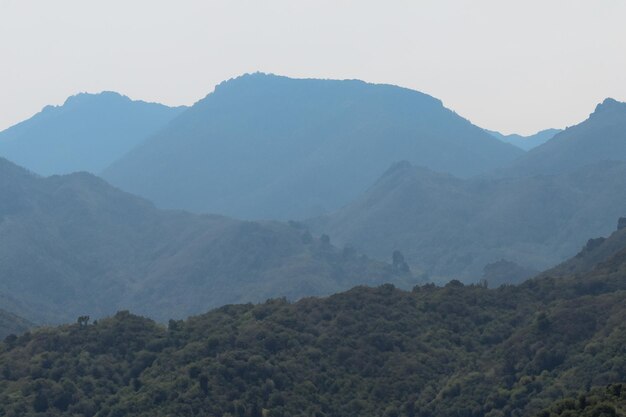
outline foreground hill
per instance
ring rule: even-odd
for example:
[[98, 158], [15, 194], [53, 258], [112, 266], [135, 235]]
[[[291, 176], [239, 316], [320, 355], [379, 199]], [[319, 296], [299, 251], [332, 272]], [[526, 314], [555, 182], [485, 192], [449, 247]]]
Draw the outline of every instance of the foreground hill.
[[78, 171], [99, 172], [132, 149], [148, 136], [164, 126], [173, 118], [183, 111], [184, 107], [172, 108], [160, 104], [135, 101], [113, 92], [105, 92], [98, 94], [79, 94], [71, 97], [61, 106], [48, 106], [31, 118], [0, 133], [0, 155], [41, 175], [64, 174]]
[[626, 213], [626, 162], [603, 162], [564, 174], [528, 177], [461, 179], [414, 166], [406, 162], [396, 164], [363, 195], [347, 206], [328, 216], [311, 221], [312, 228], [320, 233], [328, 233], [335, 241], [351, 245], [372, 256], [383, 256], [395, 250], [402, 251], [408, 263], [436, 277], [454, 277], [466, 280], [476, 280], [482, 277], [485, 266], [504, 260], [532, 270], [542, 270], [557, 264], [577, 253], [590, 236], [609, 235], [615, 228], [615, 220]]
[[511, 176], [549, 174], [571, 172], [591, 164], [609, 161], [626, 161], [626, 103], [619, 102], [609, 98], [597, 105], [595, 110], [587, 120], [577, 125], [566, 129], [542, 145], [531, 150], [501, 172], [502, 176]]
[[504, 135], [496, 131], [487, 130], [488, 133], [502, 141], [513, 145], [526, 151], [530, 150], [538, 146], [543, 144], [552, 138], [558, 133], [562, 131], [561, 129], [546, 129], [536, 133], [536, 134], [528, 136], [524, 136], [517, 134]]
[[292, 299], [304, 296], [329, 294], [360, 284], [372, 284], [390, 281], [406, 286], [414, 281], [402, 267], [369, 260], [348, 249], [338, 250], [325, 239], [315, 239], [297, 224], [243, 222], [218, 216], [196, 215], [180, 212], [158, 210], [147, 201], [119, 191], [94, 176], [84, 173], [44, 178], [38, 177], [0, 158], [0, 293], [10, 297], [18, 313], [35, 322], [74, 321], [78, 315], [102, 316], [127, 308], [161, 320], [202, 312], [209, 308], [235, 302], [261, 301], [273, 296], [285, 296]]
[[522, 285], [488, 289], [483, 286], [464, 286], [456, 280], [441, 288], [426, 284], [407, 293], [387, 284], [375, 289], [362, 287], [323, 299], [307, 298], [291, 304], [279, 299], [256, 305], [230, 305], [183, 322], [171, 321], [167, 330], [149, 320], [123, 312], [97, 323], [43, 329], [0, 344], [0, 414], [8, 417], [44, 415], [53, 416], [242, 416], [372, 416], [483, 417], [533, 416], [545, 409], [555, 411], [554, 402], [594, 387], [618, 383], [626, 378], [623, 351], [626, 340], [626, 249], [583, 276], [533, 279]]
[[548, 408], [540, 413], [538, 417], [558, 417], [562, 416], [591, 417], [611, 416], [620, 417], [626, 416], [626, 384], [612, 384], [603, 388], [595, 388], [590, 392], [586, 392], [557, 401]]
[[524, 152], [510, 145], [503, 143], [443, 106], [439, 100], [419, 92], [389, 85], [376, 85], [354, 80], [337, 81], [333, 80], [297, 79], [253, 73], [219, 84], [214, 91], [136, 149], [104, 171], [105, 179], [125, 190], [148, 198], [159, 206], [222, 214], [248, 219], [301, 219], [335, 209], [348, 202], [366, 188], [393, 162], [404, 159], [442, 171], [467, 176], [504, 166]]

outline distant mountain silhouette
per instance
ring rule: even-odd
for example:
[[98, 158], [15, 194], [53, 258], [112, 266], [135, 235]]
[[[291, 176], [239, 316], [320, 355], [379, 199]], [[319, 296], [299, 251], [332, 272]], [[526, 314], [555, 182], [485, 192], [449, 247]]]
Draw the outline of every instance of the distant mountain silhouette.
[[158, 319], [180, 318], [228, 303], [262, 301], [270, 297], [285, 296], [291, 299], [312, 295], [329, 294], [361, 284], [378, 284], [390, 281], [407, 288], [415, 282], [411, 274], [386, 263], [369, 260], [350, 249], [337, 250], [326, 237], [316, 239], [298, 224], [244, 222], [219, 216], [195, 215], [183, 212], [158, 210], [149, 202], [118, 190], [93, 175], [82, 173], [42, 178], [0, 158], [0, 291], [27, 318], [38, 323], [73, 321], [80, 315], [89, 315], [94, 318], [123, 309], [131, 309]]
[[509, 143], [519, 148], [527, 151], [540, 145], [541, 145], [562, 131], [561, 129], [547, 129], [537, 132], [536, 134], [528, 136], [524, 136], [517, 134], [504, 135], [496, 131], [485, 130], [491, 135], [504, 142]]
[[115, 185], [154, 201], [158, 206], [224, 214], [249, 219], [298, 219], [320, 214], [345, 204], [362, 192], [393, 162], [402, 159], [461, 176], [468, 176], [506, 165], [524, 152], [511, 145], [503, 143], [443, 106], [439, 100], [416, 91], [389, 85], [376, 85], [354, 80], [295, 79], [257, 73], [236, 78], [218, 85], [214, 91], [178, 117], [172, 123], [103, 172], [104, 177]]
[[600, 103], [587, 120], [575, 126], [568, 128], [555, 136], [544, 144], [533, 149], [513, 163], [511, 167], [503, 170], [501, 175], [510, 176], [546, 174], [569, 172], [590, 164], [607, 161], [626, 161], [626, 103], [619, 102], [609, 98]]
[[99, 172], [114, 161], [132, 149], [148, 136], [165, 125], [173, 118], [183, 111], [184, 107], [171, 108], [160, 104], [133, 101], [126, 97], [114, 92], [105, 92], [98, 94], [82, 93], [68, 98], [62, 106], [48, 106], [31, 118], [0, 133], [0, 155], [41, 175], [64, 174], [78, 171]]
[[382, 256], [394, 250], [401, 250], [409, 264], [430, 274], [432, 278], [451, 277], [474, 281], [481, 277], [485, 266], [502, 260], [513, 262], [519, 266], [536, 270], [542, 270], [552, 266], [575, 254], [591, 236], [605, 235], [614, 230], [616, 219], [626, 213], [626, 162], [601, 162], [564, 174], [500, 179], [494, 178], [461, 179], [445, 174], [436, 173], [404, 162], [395, 165], [365, 193], [349, 205], [330, 215], [309, 221], [313, 230], [319, 233], [328, 233], [336, 242], [348, 244], [372, 256]]

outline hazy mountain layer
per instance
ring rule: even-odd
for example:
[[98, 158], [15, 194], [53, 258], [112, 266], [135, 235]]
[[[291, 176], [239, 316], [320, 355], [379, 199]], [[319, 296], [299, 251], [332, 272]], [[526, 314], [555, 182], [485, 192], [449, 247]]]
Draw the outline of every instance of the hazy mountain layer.
[[409, 287], [414, 280], [399, 267], [369, 260], [348, 249], [339, 252], [326, 240], [313, 239], [308, 232], [297, 225], [245, 222], [222, 217], [156, 210], [151, 203], [115, 189], [96, 177], [86, 173], [40, 178], [0, 158], [0, 293], [10, 296], [16, 306], [23, 305], [19, 313], [36, 322], [75, 320], [78, 315], [102, 316], [120, 309], [129, 309], [162, 320], [205, 311], [209, 308], [235, 302], [259, 301], [278, 296], [297, 298], [302, 296], [328, 294], [361, 284], [391, 281]]
[[148, 136], [164, 126], [173, 118], [183, 111], [185, 107], [171, 108], [160, 104], [135, 101], [113, 92], [105, 92], [98, 94], [80, 94], [71, 97], [61, 106], [48, 106], [31, 118], [0, 133], [0, 155], [41, 175], [64, 174], [79, 171], [97, 173], [132, 149]]
[[523, 176], [569, 172], [591, 164], [609, 161], [626, 161], [626, 103], [621, 103], [609, 98], [597, 106], [595, 110], [586, 121], [562, 131], [544, 144], [533, 149], [514, 162], [511, 167], [503, 170], [500, 174], [504, 176]]
[[[488, 289], [482, 286], [465, 286], [454, 280], [441, 289], [428, 284], [405, 293], [388, 284], [375, 289], [362, 287], [323, 299], [308, 298], [293, 304], [278, 299], [258, 305], [231, 305], [182, 322], [171, 321], [167, 329], [125, 311], [97, 323], [47, 328], [0, 345], [0, 414], [8, 417], [53, 416], [144, 417], [175, 416], [324, 416], [335, 417], [378, 416], [479, 417], [532, 416], [547, 408], [541, 416], [562, 415], [552, 403], [595, 388], [626, 380], [623, 350], [626, 343], [626, 252], [622, 251], [607, 263], [579, 277], [534, 279], [522, 285]], [[612, 416], [609, 409], [596, 406], [595, 389], [587, 402], [558, 405], [571, 408], [564, 416]], [[615, 390], [607, 407], [624, 403]]]
[[224, 214], [242, 218], [301, 219], [338, 208], [361, 193], [393, 162], [404, 159], [442, 171], [467, 176], [504, 166], [523, 153], [511, 145], [505, 144], [443, 106], [439, 100], [418, 92], [389, 85], [375, 85], [353, 80], [343, 81], [289, 78], [253, 73], [219, 84], [215, 91], [182, 114], [169, 125], [104, 172], [104, 177], [115, 185], [154, 201], [158, 206]]
[[372, 256], [383, 256], [393, 250], [402, 250], [408, 263], [429, 273], [434, 277], [440, 276], [476, 280], [481, 277], [485, 266], [501, 260], [511, 261], [523, 267], [541, 270], [552, 266], [577, 253], [590, 236], [608, 235], [615, 229], [615, 220], [626, 213], [626, 163], [612, 162], [594, 164], [566, 174], [502, 179], [485, 178], [465, 180], [402, 163], [395, 165], [361, 197], [332, 215], [311, 221], [314, 231], [327, 233], [337, 242], [349, 244]]
[[506, 143], [509, 143], [519, 148], [527, 151], [541, 145], [551, 139], [558, 133], [562, 131], [561, 129], [546, 129], [536, 133], [536, 134], [528, 136], [524, 136], [517, 134], [504, 135], [496, 131], [485, 130], [491, 135]]
[[626, 247], [626, 218], [620, 218], [618, 222], [618, 230], [611, 234], [608, 238], [600, 237], [589, 239], [584, 247], [577, 255], [558, 265], [544, 272], [542, 276], [565, 276], [588, 273], [598, 265], [603, 265]]
[[28, 321], [4, 310], [0, 308], [0, 340], [2, 340], [9, 335], [14, 334], [18, 335], [32, 328], [34, 325]]

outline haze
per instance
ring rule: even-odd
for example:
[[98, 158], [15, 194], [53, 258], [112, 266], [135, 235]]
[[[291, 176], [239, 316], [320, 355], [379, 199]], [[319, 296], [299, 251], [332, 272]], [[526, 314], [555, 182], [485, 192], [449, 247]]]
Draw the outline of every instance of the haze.
[[191, 104], [207, 94], [220, 81], [248, 72], [261, 71], [297, 77], [334, 78], [357, 78], [372, 82], [397, 84], [431, 94], [478, 125], [506, 133], [529, 134], [548, 127], [560, 128], [582, 121], [604, 97], [626, 100], [626, 55], [624, 51], [626, 3], [615, 0], [593, 2], [564, 0], [547, 2], [457, 1], [326, 1], [148, 1], [34, 1], [0, 0], [0, 130], [31, 116], [47, 104], [60, 104], [70, 95], [83, 91], [115, 90], [134, 98], [174, 105]]

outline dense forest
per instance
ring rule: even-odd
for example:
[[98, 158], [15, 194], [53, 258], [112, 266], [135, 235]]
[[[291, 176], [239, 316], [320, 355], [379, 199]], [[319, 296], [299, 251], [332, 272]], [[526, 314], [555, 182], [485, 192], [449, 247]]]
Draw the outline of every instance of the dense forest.
[[604, 388], [595, 388], [591, 392], [579, 394], [577, 397], [571, 397], [558, 401], [548, 409], [539, 414], [539, 417], [567, 417], [565, 416], [578, 417], [621, 417], [626, 416], [626, 384], [612, 384]]
[[0, 414], [6, 416], [243, 416], [434, 416], [476, 417], [480, 416], [579, 415], [558, 401], [599, 387], [622, 382], [626, 375], [626, 251], [620, 252], [584, 274], [561, 277], [544, 276], [517, 286], [504, 286], [494, 289], [452, 281], [443, 287], [426, 284], [405, 292], [387, 284], [376, 288], [361, 287], [325, 298], [308, 298], [292, 303], [277, 298], [258, 305], [230, 305], [184, 321], [170, 321], [168, 327], [126, 312], [93, 323], [83, 316], [77, 324], [38, 330], [18, 336], [9, 336], [0, 347]]

